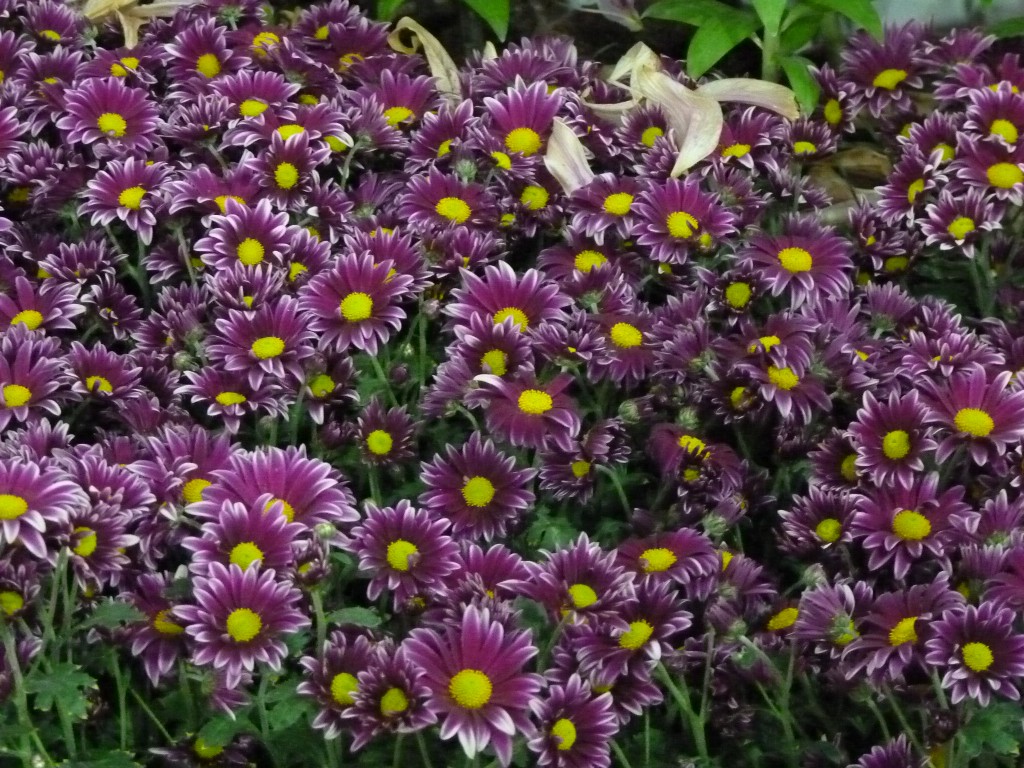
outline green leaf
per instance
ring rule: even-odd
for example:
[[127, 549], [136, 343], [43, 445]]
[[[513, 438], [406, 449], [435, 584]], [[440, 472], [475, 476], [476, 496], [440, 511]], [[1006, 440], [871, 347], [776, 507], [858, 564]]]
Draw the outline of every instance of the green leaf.
[[69, 663], [59, 663], [54, 665], [51, 672], [45, 672], [39, 667], [26, 677], [24, 683], [26, 692], [33, 695], [35, 708], [45, 711], [58, 708], [75, 719], [84, 719], [88, 712], [88, 699], [86, 690], [97, 688], [95, 679], [83, 672], [79, 666]]
[[968, 722], [960, 731], [964, 751], [969, 758], [983, 754], [1019, 755], [1020, 745], [1024, 739], [1024, 715], [1019, 704], [1000, 702], [975, 711]]
[[485, 20], [495, 33], [500, 41], [504, 42], [508, 32], [510, 13], [510, 0], [463, 0], [463, 3], [472, 9]]
[[376, 11], [377, 19], [381, 21], [392, 21], [395, 17], [399, 9], [406, 0], [377, 0]]
[[711, 19], [727, 19], [743, 14], [730, 6], [716, 0], [659, 0], [645, 10], [642, 15], [645, 18], [659, 19], [697, 26], [701, 26]]
[[272, 731], [280, 731], [288, 728], [300, 720], [306, 713], [314, 711], [314, 704], [309, 698], [298, 694], [293, 685], [287, 689], [289, 695], [283, 698], [268, 711], [268, 721]]
[[780, 63], [794, 92], [802, 112], [806, 115], [810, 115], [816, 106], [820, 95], [820, 87], [810, 71], [811, 62], [803, 57], [789, 56], [781, 58]]
[[355, 606], [340, 609], [332, 612], [326, 617], [328, 622], [332, 624], [351, 625], [373, 628], [381, 625], [382, 619], [376, 612], [368, 608]]
[[[141, 764], [135, 761], [129, 753], [120, 751], [113, 751], [102, 754], [98, 757], [85, 760], [78, 760], [73, 763], [74, 768], [140, 768]], [[71, 768], [72, 764], [67, 762], [60, 765]]]
[[687, 55], [687, 70], [690, 77], [696, 79], [704, 75], [730, 51], [750, 36], [757, 29], [758, 21], [749, 18], [745, 23], [725, 23], [714, 17], [703, 24], [694, 35], [689, 44]]
[[207, 722], [196, 735], [197, 739], [201, 739], [206, 746], [213, 747], [223, 747], [228, 745], [235, 737], [239, 733], [248, 728], [246, 721], [240, 717], [233, 719], [225, 715], [216, 717]]
[[1020, 16], [1004, 20], [990, 26], [990, 32], [1000, 38], [1007, 38], [1024, 36], [1024, 16]]
[[871, 0], [807, 0], [811, 5], [840, 14], [848, 19], [861, 28], [865, 29], [875, 37], [880, 39], [883, 35], [883, 28], [881, 19]]
[[780, 35], [780, 49], [783, 54], [794, 54], [813, 40], [819, 31], [821, 24], [821, 14], [815, 10], [802, 7], [791, 12], [787, 18]]
[[756, 11], [758, 16], [762, 22], [767, 34], [777, 34], [779, 30], [784, 12], [786, 8], [788, 0], [752, 0], [752, 4]]
[[89, 616], [78, 625], [76, 629], [84, 629], [98, 626], [105, 628], [117, 628], [122, 624], [138, 622], [146, 618], [144, 614], [133, 606], [124, 602], [113, 600], [104, 600], [97, 605]]

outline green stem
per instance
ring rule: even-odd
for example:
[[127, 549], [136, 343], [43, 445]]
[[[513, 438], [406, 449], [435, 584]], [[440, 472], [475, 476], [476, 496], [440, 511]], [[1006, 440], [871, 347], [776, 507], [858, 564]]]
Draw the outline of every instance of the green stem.
[[542, 670], [546, 667], [547, 660], [551, 651], [559, 638], [564, 628], [568, 614], [564, 615], [555, 627], [551, 636], [538, 657], [537, 668]]
[[136, 703], [153, 723], [166, 741], [169, 744], [173, 743], [174, 739], [166, 729], [161, 720], [155, 715], [146, 702], [134, 689], [129, 687], [128, 691], [132, 696]]
[[889, 703], [902, 728], [911, 742], [917, 750], [920, 756], [926, 756], [927, 752], [905, 715], [894, 692], [890, 688], [886, 687], [885, 692], [885, 698]]
[[950, 708], [949, 703], [939, 677], [937, 670], [933, 667], [930, 673], [931, 680], [938, 700], [942, 709], [947, 710]]
[[400, 768], [403, 749], [404, 734], [399, 733], [395, 741], [392, 763], [392, 768]]
[[427, 321], [426, 317], [423, 313], [423, 303], [421, 298], [420, 305], [419, 329], [418, 362], [417, 368], [418, 374], [418, 383], [420, 393], [424, 388], [426, 383], [427, 367], [430, 361], [427, 355]]
[[257, 698], [258, 702], [258, 709], [262, 739], [265, 746], [269, 747], [269, 720], [266, 707], [266, 693], [269, 677], [265, 670], [264, 670], [260, 677], [260, 681]]
[[376, 505], [380, 506], [382, 502], [381, 492], [377, 466], [370, 466], [367, 474], [370, 487], [370, 494], [371, 498]]
[[421, 731], [416, 731], [416, 738], [420, 753], [423, 765], [423, 768], [433, 768], [427, 747]]
[[[179, 686], [183, 697], [187, 725], [190, 732], [194, 732], [197, 725], [196, 718], [196, 714], [191, 692], [191, 686], [189, 682], [186, 668], [184, 662], [179, 662]], [[168, 737], [169, 742], [173, 740]]]
[[128, 750], [130, 721], [128, 717], [126, 705], [127, 691], [126, 681], [121, 671], [115, 651], [111, 650], [109, 656], [110, 668], [115, 681], [118, 703], [118, 716], [120, 740], [120, 748], [123, 752]]
[[632, 516], [632, 508], [616, 471], [613, 469], [604, 465], [598, 465], [597, 469], [607, 476], [610, 480], [620, 501], [627, 520]]
[[645, 768], [650, 768], [651, 762], [651, 738], [650, 715], [650, 710], [645, 708], [644, 715], [644, 764]]
[[869, 696], [866, 701], [867, 707], [873, 714], [878, 722], [881, 729], [883, 737], [887, 741], [891, 740], [891, 734], [883, 714], [874, 701]]
[[13, 694], [19, 723], [26, 732], [22, 737], [22, 758], [26, 768], [30, 768], [33, 764], [30, 744], [34, 744], [36, 749], [45, 760], [47, 765], [54, 765], [54, 761], [50, 757], [40, 739], [31, 718], [23, 676], [17, 654], [16, 640], [9, 624], [5, 621], [0, 620], [0, 634], [2, 634], [7, 664], [11, 672], [13, 684]]
[[316, 633], [317, 643], [315, 651], [317, 656], [322, 653], [326, 642], [327, 623], [323, 605], [323, 601], [319, 587], [311, 589], [311, 599], [314, 611], [316, 622]]
[[388, 400], [393, 407], [397, 407], [398, 401], [391, 388], [390, 382], [381, 365], [379, 358], [375, 355], [367, 355], [375, 373], [380, 380], [382, 389], [383, 388]]
[[679, 677], [679, 685], [662, 663], [658, 662], [655, 671], [657, 675], [667, 687], [672, 697], [684, 714], [690, 726], [697, 751], [701, 759], [701, 764], [705, 766], [710, 764], [703, 717], [698, 713], [694, 711], [688, 687], [684, 677]]
[[195, 273], [190, 256], [190, 251], [185, 238], [183, 228], [179, 226], [174, 228], [175, 233], [179, 244], [179, 252], [186, 268], [190, 283], [195, 285], [196, 281]]
[[298, 445], [300, 428], [303, 420], [303, 401], [307, 385], [303, 383], [299, 388], [295, 404], [294, 403], [290, 417], [290, 445]]
[[612, 750], [616, 757], [616, 758], [623, 768], [632, 768], [631, 764], [623, 751], [616, 741], [613, 740], [610, 742]]
[[777, 32], [765, 29], [762, 42], [762, 58], [761, 79], [770, 82], [776, 82], [778, 75], [778, 64], [777, 60], [778, 56], [779, 40]]

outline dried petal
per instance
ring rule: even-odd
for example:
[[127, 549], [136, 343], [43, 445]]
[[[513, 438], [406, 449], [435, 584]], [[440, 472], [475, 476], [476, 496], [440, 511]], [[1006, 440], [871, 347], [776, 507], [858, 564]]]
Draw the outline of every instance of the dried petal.
[[[409, 17], [403, 17], [394, 26], [394, 30], [388, 37], [388, 44], [395, 50], [401, 53], [410, 54], [416, 53], [421, 45], [431, 73], [435, 78], [438, 91], [452, 103], [458, 103], [462, 97], [458, 68], [439, 40], [418, 23]], [[402, 41], [402, 33], [405, 29], [413, 33], [412, 46], [407, 46]]]
[[589, 165], [585, 149], [581, 141], [567, 124], [557, 117], [553, 122], [553, 126], [544, 158], [545, 167], [569, 195], [577, 189], [590, 183], [594, 178], [594, 174]]

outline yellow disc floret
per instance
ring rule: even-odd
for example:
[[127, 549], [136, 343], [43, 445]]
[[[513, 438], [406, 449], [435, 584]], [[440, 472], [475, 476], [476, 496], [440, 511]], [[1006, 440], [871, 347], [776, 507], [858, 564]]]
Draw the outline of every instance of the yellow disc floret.
[[640, 556], [640, 560], [643, 571], [648, 573], [655, 572], [662, 572], [666, 571], [677, 562], [678, 558], [673, 551], [667, 548], [660, 547], [648, 549], [642, 552]]
[[577, 731], [573, 723], [568, 718], [561, 718], [552, 725], [551, 733], [558, 742], [557, 749], [560, 751], [567, 751], [573, 747], [577, 737]]
[[133, 210], [138, 210], [147, 191], [141, 186], [132, 186], [122, 191], [118, 197], [118, 202], [119, 206]]
[[16, 519], [28, 511], [28, 502], [22, 497], [17, 495], [7, 494], [0, 494], [0, 520], [11, 520]]
[[475, 476], [468, 479], [464, 485], [461, 492], [464, 500], [467, 505], [478, 508], [486, 507], [494, 498], [496, 489], [490, 480], [481, 476]]
[[904, 430], [893, 430], [885, 434], [882, 441], [882, 446], [883, 454], [888, 458], [892, 460], [899, 460], [905, 458], [909, 453], [911, 448], [909, 434]]
[[472, 213], [472, 210], [466, 201], [458, 197], [450, 196], [441, 199], [435, 206], [435, 210], [439, 215], [448, 220], [461, 224], [468, 220]]
[[226, 629], [228, 635], [237, 642], [243, 643], [248, 642], [257, 637], [262, 628], [262, 621], [259, 614], [248, 608], [236, 608], [227, 616]]
[[962, 654], [964, 662], [971, 670], [977, 673], [983, 672], [989, 668], [994, 662], [994, 656], [990, 647], [984, 643], [978, 642], [967, 642], [962, 649]]
[[285, 343], [281, 338], [274, 336], [269, 336], [256, 339], [251, 346], [252, 353], [259, 359], [268, 359], [276, 357], [282, 354], [285, 349]]
[[919, 617], [915, 616], [911, 616], [902, 619], [893, 626], [888, 635], [888, 639], [891, 646], [897, 646], [909, 643], [913, 643], [917, 642], [918, 638], [915, 625]]
[[611, 341], [617, 347], [625, 349], [639, 347], [643, 342], [643, 333], [635, 326], [624, 322], [620, 322], [613, 325], [609, 334]]
[[117, 113], [102, 113], [97, 120], [97, 125], [100, 131], [108, 135], [118, 138], [123, 137], [127, 131], [127, 123], [124, 117]]
[[505, 145], [508, 150], [512, 152], [517, 152], [527, 156], [535, 154], [541, 149], [542, 143], [541, 137], [537, 132], [530, 128], [526, 127], [522, 127], [511, 130], [505, 137]]
[[676, 211], [669, 214], [666, 220], [666, 227], [670, 236], [681, 239], [691, 238], [699, 228], [699, 223], [695, 217], [689, 213], [684, 211]]
[[893, 517], [892, 529], [896, 536], [906, 541], [921, 541], [931, 534], [932, 528], [930, 521], [921, 513], [911, 510], [902, 510]]
[[813, 267], [813, 259], [810, 253], [805, 249], [794, 247], [789, 247], [781, 250], [778, 255], [781, 266], [788, 271], [792, 273], [807, 272]]
[[451, 678], [448, 689], [452, 699], [462, 708], [474, 710], [482, 708], [490, 701], [493, 690], [492, 683], [488, 676], [482, 671], [473, 669], [463, 669]]
[[229, 558], [229, 562], [238, 566], [244, 570], [248, 568], [254, 562], [262, 562], [264, 557], [263, 551], [253, 542], [241, 542], [233, 547], [230, 552]]
[[618, 645], [623, 648], [634, 651], [639, 649], [645, 645], [654, 633], [654, 627], [648, 622], [644, 620], [630, 622], [628, 629], [619, 637]]
[[344, 319], [350, 322], [358, 322], [366, 320], [372, 316], [373, 308], [373, 298], [364, 292], [354, 292], [345, 296], [340, 303], [339, 311]]
[[995, 424], [991, 416], [984, 410], [977, 408], [963, 408], [958, 411], [954, 418], [954, 423], [957, 429], [974, 437], [981, 438], [986, 437], [994, 430]]
[[517, 403], [519, 410], [524, 413], [532, 415], [540, 415], [545, 413], [553, 408], [553, 399], [549, 394], [541, 390], [531, 389], [526, 389], [519, 395]]
[[385, 456], [391, 452], [393, 445], [393, 437], [385, 430], [378, 429], [370, 432], [366, 439], [366, 445], [370, 452], [379, 456]]
[[386, 559], [388, 563], [393, 569], [404, 572], [409, 571], [411, 566], [409, 560], [420, 552], [413, 543], [403, 539], [399, 539], [390, 543], [387, 548]]
[[353, 694], [358, 691], [358, 682], [355, 676], [346, 672], [342, 672], [333, 677], [330, 685], [331, 695], [334, 702], [341, 706], [348, 706], [354, 703], [354, 698]]

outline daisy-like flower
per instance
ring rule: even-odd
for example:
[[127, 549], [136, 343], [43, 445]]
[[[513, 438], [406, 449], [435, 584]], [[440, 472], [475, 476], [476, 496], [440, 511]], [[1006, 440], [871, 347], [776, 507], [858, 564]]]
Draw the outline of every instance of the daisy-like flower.
[[799, 555], [808, 555], [838, 542], [850, 540], [849, 523], [854, 511], [852, 496], [846, 490], [839, 492], [824, 490], [813, 484], [809, 487], [807, 496], [794, 495], [790, 510], [780, 510], [783, 537], [782, 548]]
[[138, 158], [130, 157], [123, 160], [112, 160], [90, 180], [86, 189], [83, 202], [79, 208], [79, 215], [91, 214], [92, 225], [105, 226], [116, 220], [122, 221], [128, 229], [136, 233], [142, 242], [148, 245], [152, 240], [158, 214], [162, 210], [161, 189], [169, 174], [167, 166], [161, 162], [148, 163]]
[[850, 437], [858, 452], [857, 467], [869, 475], [875, 486], [883, 486], [895, 480], [909, 485], [914, 474], [924, 471], [923, 456], [935, 449], [937, 444], [931, 437], [931, 431], [926, 425], [929, 411], [920, 400], [916, 391], [901, 394], [894, 390], [886, 401], [879, 402], [871, 392], [865, 393], [862, 406], [849, 428]]
[[203, 524], [201, 536], [184, 538], [181, 545], [192, 553], [189, 569], [198, 576], [207, 576], [211, 563], [234, 564], [245, 570], [253, 566], [286, 574], [294, 562], [293, 541], [307, 529], [301, 524], [290, 522], [284, 514], [273, 514], [264, 505], [258, 504], [247, 506], [234, 502], [227, 502], [221, 505], [217, 520]]
[[1010, 609], [998, 603], [987, 601], [978, 606], [971, 605], [948, 611], [933, 626], [934, 635], [927, 643], [925, 661], [938, 667], [943, 674], [942, 686], [951, 692], [951, 700], [955, 705], [969, 696], [983, 706], [987, 706], [993, 694], [1016, 701], [1020, 699], [1019, 683], [1024, 677], [1024, 636], [1014, 629], [1016, 614]]
[[921, 763], [905, 734], [900, 734], [897, 738], [881, 745], [875, 746], [855, 763], [851, 764], [848, 768], [917, 768]]
[[103, 344], [95, 344], [90, 350], [78, 342], [73, 342], [68, 358], [71, 370], [77, 379], [72, 389], [76, 392], [101, 398], [120, 399], [141, 393], [140, 382], [141, 368], [133, 364], [127, 356], [117, 354], [109, 350]]
[[470, 606], [464, 611], [460, 625], [446, 625], [439, 631], [422, 628], [414, 629], [403, 644], [407, 657], [423, 671], [423, 680], [432, 693], [427, 707], [443, 717], [440, 734], [443, 740], [457, 735], [466, 754], [472, 758], [492, 744], [501, 765], [508, 766], [511, 761], [513, 738], [517, 733], [532, 736], [534, 729], [528, 717], [528, 707], [543, 685], [539, 675], [523, 672], [524, 665], [537, 653], [528, 632], [509, 630], [493, 618], [487, 609]]
[[185, 371], [184, 376], [190, 382], [175, 389], [175, 395], [188, 396], [193, 403], [205, 404], [207, 414], [222, 421], [229, 434], [236, 434], [245, 415], [263, 411], [281, 417], [287, 416], [287, 409], [278, 396], [279, 388], [267, 379], [257, 388], [250, 387], [247, 380], [227, 372], [211, 367], [198, 371]]
[[941, 250], [959, 249], [969, 258], [974, 258], [976, 243], [988, 232], [1002, 227], [1003, 207], [982, 190], [974, 188], [954, 194], [948, 191], [942, 191], [936, 202], [926, 206], [927, 217], [921, 222], [920, 229], [926, 237], [926, 245], [938, 244]]
[[374, 396], [360, 415], [356, 427], [356, 437], [364, 460], [373, 465], [392, 466], [399, 462], [406, 461], [415, 455], [413, 440], [415, 433], [415, 425], [404, 406], [385, 409], [379, 399]]
[[495, 203], [482, 185], [464, 181], [457, 177], [444, 174], [432, 167], [427, 174], [413, 176], [409, 179], [406, 192], [398, 200], [398, 213], [403, 221], [408, 221], [411, 227], [427, 231], [434, 229], [464, 225], [473, 226], [486, 226], [494, 223], [496, 216]]
[[54, 284], [45, 282], [38, 286], [19, 274], [13, 281], [13, 292], [9, 288], [0, 294], [0, 331], [21, 327], [30, 331], [42, 330], [48, 332], [75, 329], [74, 317], [85, 312], [85, 307], [78, 303], [79, 286], [72, 284]]
[[[11, 421], [28, 422], [39, 416], [39, 410], [58, 417], [61, 410], [55, 395], [67, 385], [69, 378], [64, 360], [59, 357], [59, 344], [55, 338], [43, 336], [41, 332], [32, 332], [18, 325], [0, 335], [0, 430], [6, 429]], [[5, 299], [0, 295], [0, 303]]]
[[313, 355], [312, 342], [316, 334], [306, 323], [304, 315], [300, 312], [297, 301], [286, 295], [271, 304], [267, 304], [253, 312], [230, 310], [227, 317], [216, 322], [218, 335], [209, 342], [208, 350], [211, 360], [223, 366], [226, 371], [247, 375], [250, 386], [258, 387], [266, 376], [282, 381], [288, 376], [300, 381], [304, 379], [302, 362]]
[[612, 705], [611, 693], [595, 694], [579, 675], [572, 674], [565, 685], [553, 685], [549, 687], [544, 698], [531, 702], [531, 708], [538, 723], [537, 733], [528, 743], [529, 749], [537, 755], [537, 765], [561, 768], [608, 768], [610, 764], [610, 741], [619, 727]]
[[257, 173], [257, 179], [266, 192], [267, 198], [279, 208], [296, 210], [301, 206], [313, 185], [320, 180], [315, 169], [330, 158], [330, 148], [325, 144], [310, 141], [308, 134], [303, 132], [284, 139], [277, 132], [271, 137], [270, 146], [258, 155], [252, 163], [252, 167]]
[[1001, 83], [994, 89], [978, 89], [971, 92], [964, 129], [974, 132], [989, 141], [1000, 143], [1008, 149], [1013, 149], [1017, 144], [1024, 129], [1024, 97], [1019, 92], [1015, 93], [1008, 83]]
[[513, 445], [541, 449], [548, 440], [564, 450], [571, 450], [573, 440], [579, 432], [581, 425], [575, 402], [563, 392], [574, 380], [568, 374], [560, 374], [544, 385], [525, 377], [516, 381], [506, 381], [498, 376], [486, 374], [475, 377], [481, 387], [469, 395], [470, 404], [482, 403], [486, 405], [486, 416], [488, 429], [507, 440]]
[[247, 57], [235, 51], [228, 45], [225, 28], [217, 24], [213, 18], [199, 20], [186, 26], [174, 40], [166, 44], [166, 53], [170, 59], [168, 74], [174, 83], [194, 79], [205, 81], [211, 80], [222, 74], [226, 74], [240, 70], [250, 61]]
[[935, 457], [940, 464], [948, 460], [959, 446], [965, 446], [973, 461], [981, 467], [1004, 456], [1008, 447], [1024, 437], [1024, 391], [1010, 391], [1008, 387], [1012, 374], [1008, 371], [999, 372], [993, 378], [985, 368], [976, 365], [940, 383], [929, 380], [922, 382], [923, 397], [930, 410], [929, 421], [942, 426], [951, 433], [940, 441]]
[[380, 508], [371, 503], [366, 503], [366, 520], [352, 531], [353, 551], [360, 559], [360, 568], [373, 576], [366, 592], [370, 600], [376, 600], [385, 589], [393, 593], [395, 604], [399, 605], [439, 584], [456, 569], [458, 548], [445, 533], [449, 522], [434, 517], [424, 510], [418, 510], [403, 498], [393, 507]]
[[920, 47], [919, 36], [912, 22], [903, 27], [887, 29], [884, 41], [879, 42], [865, 32], [858, 32], [842, 54], [844, 75], [857, 89], [853, 91], [855, 100], [859, 103], [866, 102], [872, 115], [878, 117], [886, 110], [905, 109], [911, 107], [910, 92], [923, 86], [923, 81], [920, 75], [922, 51]]
[[162, 573], [142, 573], [131, 590], [127, 590], [127, 597], [131, 604], [145, 615], [145, 619], [127, 627], [132, 655], [141, 659], [147, 676], [155, 686], [170, 674], [176, 662], [185, 652], [185, 629], [171, 617], [174, 604], [166, 595], [169, 577]]
[[1, 459], [0, 464], [0, 540], [6, 547], [22, 547], [39, 559], [47, 558], [47, 549], [43, 534], [65, 525], [72, 513], [84, 511], [88, 500], [77, 484], [63, 471], [55, 467], [40, 468], [37, 464], [15, 459]]
[[98, 590], [108, 585], [116, 586], [120, 580], [121, 573], [131, 562], [125, 550], [139, 542], [138, 537], [127, 532], [131, 520], [127, 514], [100, 504], [90, 509], [76, 510], [71, 513], [60, 538], [67, 545], [70, 555], [70, 564], [74, 572], [76, 582], [83, 591]]
[[956, 486], [939, 493], [939, 476], [935, 473], [916, 477], [910, 485], [900, 483], [875, 489], [868, 494], [858, 496], [856, 502], [857, 509], [850, 523], [850, 532], [854, 539], [859, 539], [870, 555], [868, 567], [873, 571], [891, 562], [895, 577], [902, 579], [910, 569], [911, 565], [921, 559], [926, 552], [936, 558], [945, 557], [947, 548], [955, 541], [955, 533], [950, 524], [950, 516], [963, 515], [970, 509], [963, 501], [964, 487]]
[[599, 245], [603, 244], [606, 232], [613, 229], [622, 239], [631, 237], [634, 219], [632, 209], [634, 201], [640, 190], [640, 186], [636, 179], [629, 177], [618, 177], [612, 174], [600, 174], [592, 182], [576, 191], [572, 196], [570, 204], [573, 215], [572, 224], [573, 228], [587, 237], [592, 238]]
[[667, 579], [678, 583], [686, 590], [689, 586], [718, 573], [721, 566], [721, 559], [718, 552], [706, 537], [692, 530], [684, 528], [676, 531], [663, 533], [641, 539], [628, 539], [618, 546], [618, 560], [619, 564], [647, 579]]
[[809, 218], [794, 217], [788, 221], [782, 234], [775, 236], [761, 234], [751, 238], [748, 246], [739, 256], [740, 263], [758, 269], [770, 283], [773, 296], [788, 293], [793, 307], [797, 308], [806, 303], [814, 304], [823, 299], [845, 296], [851, 288], [850, 273], [853, 267], [849, 244], [846, 240]]
[[275, 213], [269, 200], [261, 200], [252, 208], [227, 196], [222, 204], [225, 214], [211, 217], [212, 226], [205, 236], [195, 242], [194, 248], [205, 263], [216, 269], [221, 269], [239, 264], [251, 267], [266, 263], [276, 266], [280, 265], [292, 241], [292, 233], [288, 225], [287, 213]]
[[352, 726], [344, 718], [345, 711], [354, 704], [359, 687], [358, 676], [369, 668], [375, 657], [373, 649], [368, 638], [362, 635], [352, 636], [341, 630], [331, 631], [320, 657], [302, 657], [300, 664], [306, 672], [306, 679], [297, 686], [298, 693], [314, 698], [321, 707], [312, 723], [314, 729], [323, 731], [325, 739], [334, 739], [346, 728]]
[[946, 179], [945, 174], [938, 170], [937, 162], [914, 147], [904, 149], [903, 155], [893, 168], [884, 185], [877, 188], [879, 193], [878, 212], [888, 223], [895, 223], [903, 219], [912, 222], [924, 211], [925, 205], [930, 199], [934, 199], [934, 192]]
[[395, 304], [407, 294], [413, 280], [411, 276], [392, 271], [392, 261], [375, 263], [372, 254], [344, 255], [332, 269], [314, 277], [299, 292], [300, 307], [310, 316], [309, 329], [320, 336], [322, 345], [328, 345], [341, 352], [353, 348], [375, 355], [380, 345], [387, 342], [393, 332], [399, 329], [407, 313]]
[[210, 85], [210, 91], [226, 98], [232, 106], [237, 116], [244, 118], [255, 118], [272, 108], [281, 108], [301, 89], [297, 84], [288, 82], [280, 73], [272, 72], [243, 70], [236, 73], [215, 79]]
[[452, 301], [444, 308], [444, 312], [452, 317], [457, 324], [466, 324], [473, 315], [482, 314], [498, 324], [510, 318], [519, 331], [533, 329], [547, 322], [562, 322], [565, 318], [564, 309], [571, 303], [571, 299], [561, 292], [557, 284], [545, 278], [544, 274], [534, 269], [528, 269], [520, 277], [506, 261], [485, 268], [483, 279], [466, 270], [462, 270], [463, 287], [452, 290]]
[[64, 107], [66, 114], [57, 121], [57, 127], [66, 132], [66, 140], [71, 143], [92, 144], [98, 142], [104, 142], [138, 152], [149, 152], [153, 147], [159, 113], [156, 105], [147, 98], [145, 90], [129, 87], [116, 78], [90, 78], [66, 92]]
[[949, 167], [949, 173], [968, 185], [979, 189], [993, 196], [1000, 201], [1007, 201], [1016, 206], [1024, 205], [1024, 144], [1019, 143], [1011, 150], [1000, 143], [986, 142], [965, 136], [959, 141], [958, 148], [960, 155]]
[[531, 469], [517, 469], [515, 459], [499, 451], [491, 441], [474, 432], [460, 449], [448, 444], [445, 454], [423, 463], [421, 469], [422, 480], [427, 489], [418, 499], [422, 507], [452, 521], [452, 536], [489, 540], [504, 536], [535, 500], [530, 487], [535, 471]]
[[501, 95], [484, 98], [484, 107], [492, 123], [492, 131], [501, 140], [505, 151], [531, 157], [543, 149], [554, 118], [563, 104], [560, 91], [549, 92], [545, 82], [536, 82], [528, 86], [520, 80]]
[[181, 619], [194, 644], [193, 663], [202, 666], [212, 665], [215, 669], [226, 673], [228, 687], [238, 686], [244, 672], [253, 672], [257, 661], [265, 664], [274, 671], [279, 671], [287, 652], [282, 636], [294, 633], [310, 624], [309, 619], [296, 607], [303, 595], [293, 586], [277, 581], [275, 571], [256, 568], [243, 569], [235, 564], [226, 567], [220, 563], [211, 563], [207, 576], [195, 578], [193, 604], [181, 605], [173, 609], [173, 615]]
[[653, 185], [637, 198], [632, 208], [636, 218], [637, 244], [647, 248], [655, 261], [674, 264], [684, 264], [692, 250], [709, 249], [722, 239], [735, 231], [733, 214], [720, 204], [716, 197], [703, 191], [698, 177], [692, 175], [683, 180], [670, 179], [659, 185]]

